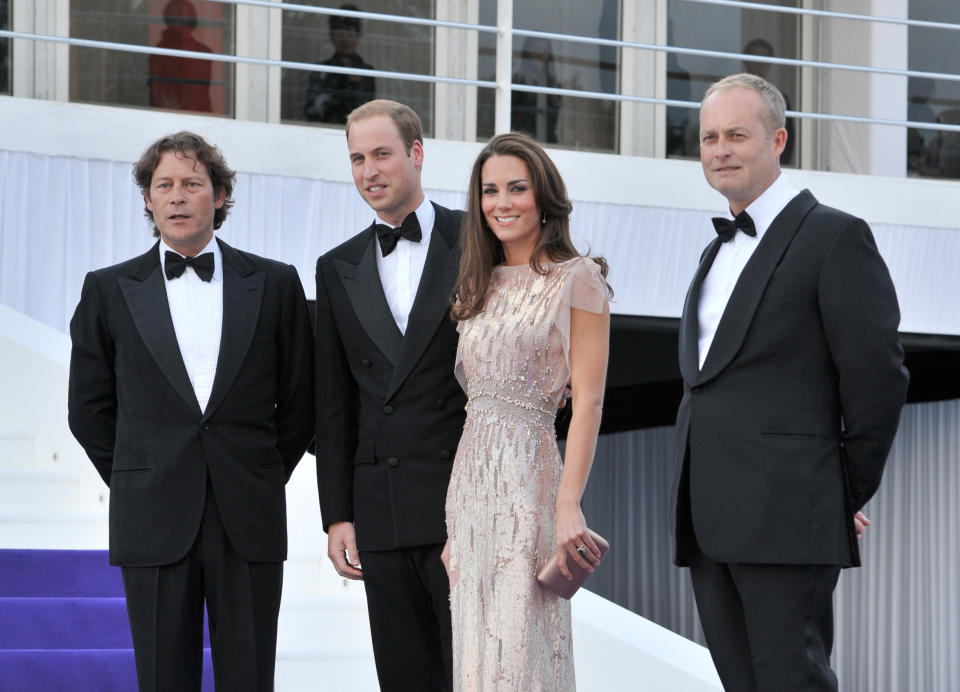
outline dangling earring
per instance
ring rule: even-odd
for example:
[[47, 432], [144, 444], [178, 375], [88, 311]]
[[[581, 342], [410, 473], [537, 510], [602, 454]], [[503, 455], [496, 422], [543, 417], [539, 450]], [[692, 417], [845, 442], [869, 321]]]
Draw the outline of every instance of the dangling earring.
[[545, 225], [547, 219], [546, 218], [545, 212], [542, 212], [541, 221], [541, 226]]

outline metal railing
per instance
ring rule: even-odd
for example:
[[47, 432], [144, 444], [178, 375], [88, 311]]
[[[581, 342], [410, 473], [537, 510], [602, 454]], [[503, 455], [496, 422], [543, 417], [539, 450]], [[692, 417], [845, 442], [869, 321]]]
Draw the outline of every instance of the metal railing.
[[834, 19], [842, 19], [866, 21], [873, 23], [884, 23], [928, 28], [954, 30], [960, 31], [960, 25], [924, 20], [913, 20], [906, 18], [875, 16], [825, 10], [789, 7], [790, 6], [764, 4], [756, 2], [746, 2], [742, 0], [681, 0], [687, 2], [708, 5], [723, 6], [754, 11], [765, 11], [780, 14], [790, 14], [802, 16], [813, 16]]
[[[772, 57], [734, 52], [699, 49], [513, 28], [511, 21], [502, 19], [505, 12], [499, 12], [497, 26], [329, 8], [267, 0], [206, 0], [228, 5], [243, 5], [282, 11], [288, 10], [320, 15], [340, 15], [365, 20], [471, 31], [498, 35], [498, 55], [502, 46], [508, 46], [508, 56], [499, 56], [496, 81], [427, 74], [356, 68], [208, 52], [203, 52], [7, 30], [0, 30], [0, 38], [57, 43], [105, 50], [196, 59], [235, 64], [246, 64], [304, 71], [375, 77], [403, 81], [439, 83], [494, 89], [495, 93], [496, 131], [509, 129], [511, 101], [510, 91], [567, 96], [608, 101], [639, 103], [696, 110], [700, 102], [647, 96], [511, 83], [509, 70], [513, 37], [532, 37], [564, 42], [729, 60], [742, 60], [794, 67], [856, 72], [959, 82], [960, 74]], [[686, 2], [770, 12], [960, 31], [960, 25], [903, 18], [883, 17], [728, 0], [680, 0]], [[960, 132], [960, 125], [796, 110], [786, 112], [791, 117], [814, 120], [897, 126], [938, 131]], [[512, 6], [511, 0], [499, 0], [500, 10], [506, 4]]]

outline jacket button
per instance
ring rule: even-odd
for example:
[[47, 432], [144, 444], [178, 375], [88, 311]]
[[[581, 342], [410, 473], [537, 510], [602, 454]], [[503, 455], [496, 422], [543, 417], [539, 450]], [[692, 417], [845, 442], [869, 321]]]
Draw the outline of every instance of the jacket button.
[[363, 359], [362, 358], [361, 363], [365, 368], [370, 368], [372, 364], [370, 360], [368, 359]]
[[449, 450], [444, 449], [440, 451], [439, 455], [442, 459], [446, 459], [445, 460], [450, 458], [451, 454]]
[[704, 391], [704, 386], [700, 385], [693, 387], [691, 391], [698, 394]]
[[203, 423], [201, 426], [202, 430], [209, 430], [210, 426], [209, 427], [209, 423]]
[[436, 401], [436, 406], [439, 410], [440, 409], [444, 408], [445, 404], [446, 403], [444, 398], [441, 398]]
[[383, 407], [383, 413], [387, 415], [393, 414], [394, 410], [394, 408], [390, 405], [388, 404]]
[[399, 465], [399, 460], [395, 457], [391, 457], [387, 460], [387, 464], [391, 467], [395, 467]]

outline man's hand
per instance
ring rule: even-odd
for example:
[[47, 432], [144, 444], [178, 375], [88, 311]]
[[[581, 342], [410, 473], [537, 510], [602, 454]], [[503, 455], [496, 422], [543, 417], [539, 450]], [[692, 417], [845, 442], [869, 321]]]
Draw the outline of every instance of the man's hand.
[[328, 556], [340, 576], [354, 580], [363, 580], [363, 574], [360, 566], [354, 526], [352, 522], [339, 522], [328, 526]]
[[869, 526], [871, 522], [862, 512], [857, 512], [854, 516], [854, 521], [858, 540], [860, 540], [867, 526]]

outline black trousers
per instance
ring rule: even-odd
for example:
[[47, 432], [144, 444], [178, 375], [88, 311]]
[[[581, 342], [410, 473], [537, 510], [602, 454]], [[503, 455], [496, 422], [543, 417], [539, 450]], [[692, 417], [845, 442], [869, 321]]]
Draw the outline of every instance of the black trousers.
[[452, 690], [451, 622], [449, 604], [449, 580], [440, 558], [443, 545], [437, 544], [386, 551], [360, 551], [360, 559], [362, 568], [378, 678], [382, 692], [439, 692]]
[[725, 690], [729, 692], [792, 692], [837, 691], [838, 683], [829, 661], [833, 640], [833, 613], [832, 596], [841, 568], [830, 565], [785, 565], [718, 562], [703, 554], [697, 541], [690, 512], [689, 467], [686, 459], [681, 480], [677, 520], [678, 543], [689, 564], [696, 602], [707, 644]]
[[691, 573], [698, 610], [708, 646], [725, 690], [741, 692], [837, 691], [838, 683], [829, 661], [833, 641], [833, 619], [832, 594], [841, 569], [837, 566], [748, 564], [715, 562], [698, 551], [691, 559]]
[[226, 536], [209, 481], [203, 518], [195, 544], [184, 558], [176, 563], [154, 567], [122, 567], [122, 573], [134, 646], [140, 692], [198, 692], [201, 688], [204, 602], [207, 610], [216, 689], [243, 692], [265, 692], [273, 689], [278, 619], [282, 585], [282, 563], [250, 563], [237, 553]]

